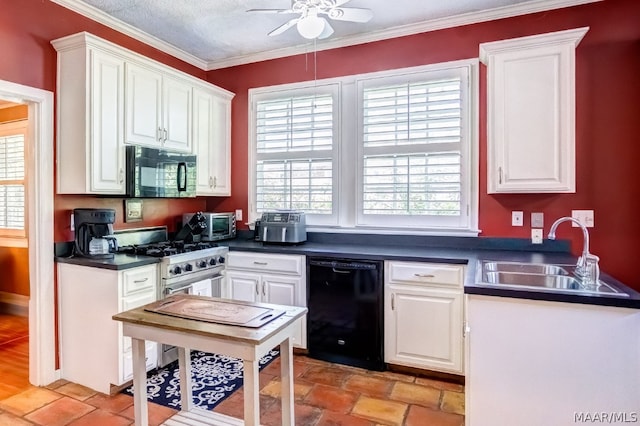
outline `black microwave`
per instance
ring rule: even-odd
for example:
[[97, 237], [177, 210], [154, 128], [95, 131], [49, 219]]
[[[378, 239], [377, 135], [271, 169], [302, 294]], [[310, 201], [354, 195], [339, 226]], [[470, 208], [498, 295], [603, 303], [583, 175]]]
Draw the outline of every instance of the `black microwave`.
[[128, 197], [135, 198], [187, 198], [196, 196], [196, 156], [192, 154], [187, 154], [137, 146], [126, 146], [126, 192]]

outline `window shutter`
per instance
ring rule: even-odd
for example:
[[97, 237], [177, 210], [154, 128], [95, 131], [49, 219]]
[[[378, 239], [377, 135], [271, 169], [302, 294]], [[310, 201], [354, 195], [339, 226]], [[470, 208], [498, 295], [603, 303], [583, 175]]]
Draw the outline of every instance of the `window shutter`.
[[24, 134], [14, 134], [16, 135], [0, 136], [0, 228], [19, 230], [24, 230], [25, 224], [25, 192], [24, 188], [25, 166]]
[[256, 212], [274, 209], [295, 209], [314, 214], [333, 214], [333, 171], [334, 105], [333, 95], [292, 96], [256, 102]]
[[362, 215], [450, 216], [461, 216], [462, 170], [462, 83], [460, 77], [427, 81], [414, 81], [377, 87], [364, 87], [362, 95], [362, 174]]

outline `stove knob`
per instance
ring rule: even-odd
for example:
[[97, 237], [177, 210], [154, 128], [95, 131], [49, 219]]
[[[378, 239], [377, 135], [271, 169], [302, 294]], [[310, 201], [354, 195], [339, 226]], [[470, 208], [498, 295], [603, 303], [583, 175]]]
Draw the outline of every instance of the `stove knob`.
[[185, 271], [189, 272], [193, 270], [193, 266], [191, 264], [187, 264], [184, 266], [185, 270]]
[[218, 259], [218, 263], [222, 264], [225, 263], [225, 258], [221, 256]]
[[207, 266], [207, 262], [204, 260], [202, 260], [198, 262], [197, 266], [200, 268], [205, 268]]
[[177, 275], [177, 274], [181, 274], [182, 272], [182, 268], [180, 266], [176, 266], [173, 270], [172, 272]]
[[209, 265], [213, 266], [216, 265], [217, 262], [215, 258], [213, 258], [209, 260]]

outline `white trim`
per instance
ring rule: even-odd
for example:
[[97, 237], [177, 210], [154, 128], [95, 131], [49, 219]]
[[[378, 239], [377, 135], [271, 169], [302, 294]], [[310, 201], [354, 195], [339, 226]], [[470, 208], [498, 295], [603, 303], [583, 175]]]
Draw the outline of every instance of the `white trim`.
[[0, 98], [29, 104], [29, 133], [28, 143], [30, 155], [27, 166], [28, 186], [27, 194], [28, 206], [30, 299], [29, 304], [29, 380], [31, 384], [38, 386], [46, 385], [56, 380], [58, 375], [55, 368], [55, 328], [53, 230], [54, 208], [53, 173], [53, 112], [54, 108], [52, 92], [0, 80]]
[[[314, 50], [319, 51], [366, 43], [432, 31], [528, 14], [598, 2], [604, 0], [533, 0], [526, 2], [477, 12], [473, 12], [415, 23], [357, 35], [338, 38], [331, 38], [316, 45]], [[119, 20], [96, 8], [87, 4], [80, 0], [50, 0], [59, 5], [145, 43], [161, 51], [206, 71], [306, 53], [310, 50], [309, 44], [232, 57], [220, 60], [206, 61]]]
[[52, 2], [75, 12], [79, 14], [142, 42], [161, 51], [203, 70], [207, 70], [208, 66], [207, 62], [164, 41], [120, 20], [115, 18], [99, 9], [80, 0], [51, 0]]
[[541, 34], [492, 42], [481, 43], [479, 46], [480, 56], [480, 61], [485, 65], [489, 65], [490, 56], [500, 53], [519, 51], [526, 48], [560, 44], [573, 43], [574, 47], [578, 45], [588, 31], [590, 27], [581, 27], [579, 28]]

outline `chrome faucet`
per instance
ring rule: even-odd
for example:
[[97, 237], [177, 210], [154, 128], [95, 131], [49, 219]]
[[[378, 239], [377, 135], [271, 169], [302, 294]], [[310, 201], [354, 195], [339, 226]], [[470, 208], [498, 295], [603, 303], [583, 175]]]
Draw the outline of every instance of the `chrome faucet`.
[[588, 287], [600, 287], [599, 274], [599, 264], [598, 266], [599, 257], [590, 253], [589, 252], [589, 234], [587, 228], [578, 220], [572, 217], [561, 217], [554, 222], [551, 227], [548, 235], [548, 239], [555, 240], [555, 233], [559, 224], [566, 221], [570, 221], [576, 224], [582, 229], [583, 235], [583, 249], [582, 254], [578, 259], [575, 271], [575, 275], [580, 278], [583, 284]]

